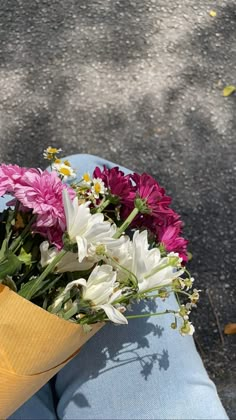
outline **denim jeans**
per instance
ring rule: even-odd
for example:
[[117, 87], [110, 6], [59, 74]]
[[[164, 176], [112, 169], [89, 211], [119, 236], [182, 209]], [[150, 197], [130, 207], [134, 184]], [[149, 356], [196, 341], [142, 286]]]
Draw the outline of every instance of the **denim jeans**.
[[[78, 355], [66, 366], [61, 370], [59, 374], [12, 415], [9, 419], [71, 419], [218, 419], [222, 420], [228, 418], [217, 394], [215, 386], [208, 376], [197, 351], [192, 337], [182, 337], [178, 332], [171, 329], [170, 324], [173, 320], [170, 315], [160, 316], [130, 320], [128, 326], [115, 326], [110, 324], [101, 329], [82, 349]], [[91, 173], [96, 165], [101, 167], [104, 163], [111, 168], [114, 164], [92, 155], [81, 154], [68, 157], [73, 167], [78, 169], [80, 175], [87, 171]], [[133, 308], [133, 314], [148, 310], [152, 312], [159, 311], [176, 306], [175, 298], [171, 297], [164, 302], [158, 302], [158, 307], [153, 303], [147, 304], [142, 302]], [[125, 168], [120, 167], [123, 171], [128, 172]]]

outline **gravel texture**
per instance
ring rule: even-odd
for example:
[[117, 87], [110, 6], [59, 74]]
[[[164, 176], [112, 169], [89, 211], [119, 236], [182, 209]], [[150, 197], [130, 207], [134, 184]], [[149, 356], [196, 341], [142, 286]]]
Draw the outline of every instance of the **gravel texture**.
[[[1, 137], [0, 160], [30, 166], [45, 166], [41, 151], [49, 145], [61, 147], [66, 155], [78, 152], [96, 154], [139, 171], [147, 171], [159, 180], [173, 198], [173, 207], [180, 212], [185, 223], [185, 235], [189, 240], [193, 259], [189, 266], [202, 293], [201, 303], [194, 317], [197, 330], [196, 341], [210, 375], [214, 379], [231, 419], [236, 418], [235, 394], [236, 390], [236, 336], [220, 338], [220, 333], [227, 322], [236, 321], [235, 298], [236, 195], [235, 191], [236, 157], [235, 131], [236, 127], [236, 94], [224, 99], [222, 92], [225, 85], [236, 84], [236, 0], [187, 0], [113, 0], [94, 1], [90, 0], [1, 0], [0, 13], [0, 133]], [[211, 9], [218, 13], [215, 17], [210, 16]], [[220, 323], [217, 328], [216, 315]]]

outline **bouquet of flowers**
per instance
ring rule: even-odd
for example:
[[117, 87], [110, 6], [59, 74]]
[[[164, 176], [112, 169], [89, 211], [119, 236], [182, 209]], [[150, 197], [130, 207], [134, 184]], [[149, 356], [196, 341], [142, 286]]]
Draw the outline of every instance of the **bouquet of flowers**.
[[[1, 319], [0, 340], [0, 418], [9, 416], [76, 355], [83, 344], [107, 322], [118, 324], [127, 324], [128, 320], [133, 318], [171, 313], [173, 317], [171, 328], [178, 329], [182, 335], [193, 334], [194, 328], [188, 318], [199, 297], [198, 289], [191, 290], [193, 280], [185, 266], [188, 258], [186, 241], [181, 235], [182, 223], [178, 215], [170, 208], [171, 198], [165, 195], [165, 191], [150, 175], [133, 173], [126, 176], [117, 166], [111, 169], [95, 167], [93, 174], [86, 173], [79, 179], [75, 179], [75, 173], [69, 162], [58, 159], [59, 149], [48, 147], [43, 156], [50, 161], [51, 169], [43, 171], [35, 168], [28, 169], [14, 165], [0, 165], [0, 196], [11, 195], [6, 208], [0, 214], [0, 315]], [[165, 312], [135, 314], [131, 313], [133, 303], [145, 299], [167, 299], [171, 293], [175, 294], [179, 305], [178, 309], [167, 308]]]

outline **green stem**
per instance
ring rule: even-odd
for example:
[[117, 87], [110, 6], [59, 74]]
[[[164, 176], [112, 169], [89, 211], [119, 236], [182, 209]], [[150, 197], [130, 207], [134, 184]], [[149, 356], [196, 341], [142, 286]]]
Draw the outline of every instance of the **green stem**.
[[181, 305], [178, 294], [177, 292], [174, 292], [177, 302], [179, 306], [180, 308], [181, 306]]
[[63, 319], [68, 320], [76, 314], [78, 313], [78, 307], [79, 306], [75, 305], [71, 307], [68, 311], [63, 313], [63, 311], [59, 312], [59, 314], [62, 314]]
[[27, 283], [23, 286], [19, 292], [19, 295], [29, 300], [40, 290], [43, 285], [43, 282], [45, 279], [52, 271], [58, 263], [64, 256], [67, 252], [66, 250], [62, 249], [49, 265], [46, 268], [37, 279], [31, 281], [31, 282]]
[[164, 264], [159, 267], [154, 268], [147, 276], [144, 276], [145, 279], [149, 279], [148, 278], [153, 276], [155, 274], [170, 266], [170, 265], [171, 264], [168, 263]]
[[139, 212], [139, 210], [135, 207], [127, 218], [123, 223], [117, 230], [117, 231], [113, 237], [114, 239], [118, 239], [121, 235], [128, 227], [134, 219], [138, 214]]
[[36, 295], [35, 293], [34, 298], [36, 298], [42, 295], [56, 284], [61, 278], [63, 274], [60, 275], [53, 280], [47, 282], [47, 280], [44, 284], [44, 286]]
[[186, 272], [190, 280], [191, 277], [191, 274], [190, 273], [187, 269], [185, 266], [184, 270], [185, 268], [185, 274]]
[[92, 314], [88, 314], [78, 319], [77, 322], [78, 323], [82, 325], [88, 324], [92, 324], [98, 322], [102, 322], [104, 321], [105, 313], [100, 311], [101, 312], [99, 312]]
[[102, 203], [101, 204], [98, 208], [96, 212], [96, 213], [100, 213], [110, 204], [110, 200], [108, 199], [106, 200]]
[[135, 315], [130, 315], [125, 317], [128, 319], [145, 318], [145, 317], [156, 316], [167, 314], [172, 314], [170, 313], [176, 314], [176, 311], [172, 310], [166, 310], [162, 312], [152, 313], [143, 314]]
[[[167, 289], [167, 290], [171, 292], [172, 291], [171, 284], [166, 284], [168, 285], [159, 285], [158, 287], [158, 285], [149, 289], [147, 289], [143, 292], [141, 292], [139, 298], [142, 299], [143, 299], [142, 295], [144, 295], [144, 296], [148, 293], [150, 293], [154, 291], [158, 291], [160, 288], [160, 290], [163, 289]], [[151, 296], [152, 298], [152, 295]], [[169, 290], [168, 289], [169, 288]]]
[[135, 288], [137, 288], [138, 282], [138, 280], [134, 273], [129, 270], [123, 266], [118, 263], [112, 256], [109, 256], [109, 254], [105, 254], [105, 256], [113, 261], [113, 263], [123, 271], [128, 274], [128, 280], [131, 280], [132, 283]]
[[190, 297], [190, 294], [189, 293], [179, 289], [172, 289], [172, 291], [178, 293], [178, 294], [182, 294], [188, 297]]

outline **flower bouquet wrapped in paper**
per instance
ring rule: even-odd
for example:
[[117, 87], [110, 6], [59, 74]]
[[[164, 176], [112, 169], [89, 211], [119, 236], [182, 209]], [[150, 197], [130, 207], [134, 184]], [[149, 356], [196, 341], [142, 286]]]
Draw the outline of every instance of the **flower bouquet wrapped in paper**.
[[[181, 237], [182, 224], [178, 216], [170, 207], [171, 199], [165, 195], [164, 189], [148, 174], [135, 174], [126, 175], [116, 167], [109, 169], [94, 168], [93, 174], [86, 173], [79, 179], [74, 179], [75, 173], [68, 161], [62, 161], [57, 157], [60, 150], [49, 147], [45, 152], [45, 157], [51, 161], [51, 171], [7, 165], [0, 165], [0, 196], [11, 195], [4, 211], [0, 215], [0, 317], [1, 321], [0, 336], [0, 418], [6, 418], [37, 391], [75, 355], [87, 340], [107, 322], [126, 325], [129, 319], [155, 315], [173, 314], [172, 328], [179, 330], [182, 335], [193, 333], [194, 328], [189, 320], [190, 310], [196, 305], [199, 295], [197, 289], [191, 290], [193, 280], [185, 266], [188, 258], [186, 249], [187, 241]], [[144, 299], [168, 299], [171, 293], [176, 294], [179, 310], [168, 308], [163, 313], [132, 314], [132, 303]]]

